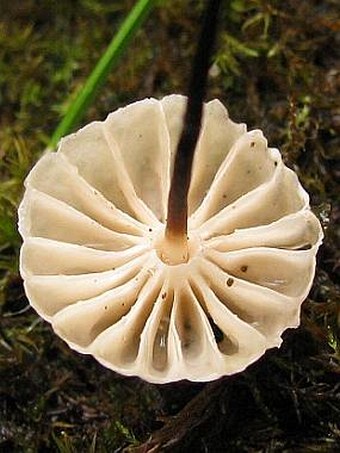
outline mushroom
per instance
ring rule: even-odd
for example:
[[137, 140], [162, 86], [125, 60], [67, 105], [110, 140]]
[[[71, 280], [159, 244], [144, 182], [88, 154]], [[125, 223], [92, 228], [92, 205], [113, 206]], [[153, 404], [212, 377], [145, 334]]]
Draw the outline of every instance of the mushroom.
[[300, 308], [310, 289], [315, 271], [315, 257], [323, 236], [320, 223], [309, 207], [309, 198], [294, 172], [285, 166], [278, 150], [267, 146], [267, 142], [260, 130], [247, 131], [245, 125], [233, 123], [223, 105], [217, 99], [204, 104], [202, 126], [194, 157], [187, 206], [187, 227], [179, 231], [174, 212], [168, 209], [168, 193], [178, 189], [172, 182], [176, 150], [182, 128], [186, 97], [171, 94], [161, 100], [145, 99], [111, 113], [104, 122], [94, 122], [62, 140], [57, 152], [45, 154], [31, 171], [25, 182], [26, 189], [19, 211], [19, 230], [23, 238], [20, 266], [27, 296], [33, 308], [52, 325], [54, 331], [76, 351], [92, 355], [103, 365], [124, 375], [136, 375], [153, 383], [165, 383], [179, 380], [208, 381], [239, 372], [262, 356], [267, 349], [281, 346], [283, 331], [299, 326]]

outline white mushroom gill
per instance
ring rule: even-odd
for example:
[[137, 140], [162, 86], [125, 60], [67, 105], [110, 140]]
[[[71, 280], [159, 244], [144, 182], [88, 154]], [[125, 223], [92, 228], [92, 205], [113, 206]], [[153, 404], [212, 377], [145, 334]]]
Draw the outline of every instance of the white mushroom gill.
[[62, 140], [57, 152], [44, 155], [26, 179], [26, 191], [19, 209], [19, 230], [24, 240], [20, 265], [27, 295], [33, 307], [73, 349], [93, 356], [106, 367], [126, 375], [136, 375], [150, 382], [163, 383], [179, 380], [206, 381], [239, 372], [258, 359], [267, 349], [281, 344], [281, 335], [286, 328], [299, 326], [300, 306], [311, 288], [315, 267], [315, 256], [323, 236], [319, 221], [310, 210], [308, 197], [294, 173], [283, 164], [279, 151], [268, 147], [261, 130], [247, 132], [245, 126], [231, 121], [225, 108], [216, 100], [205, 103], [202, 127], [194, 158], [188, 202], [188, 239], [186, 260], [180, 262], [165, 235], [168, 196], [176, 148], [181, 130], [186, 98], [174, 94], [160, 100], [146, 99], [110, 114], [104, 122], [95, 122]]

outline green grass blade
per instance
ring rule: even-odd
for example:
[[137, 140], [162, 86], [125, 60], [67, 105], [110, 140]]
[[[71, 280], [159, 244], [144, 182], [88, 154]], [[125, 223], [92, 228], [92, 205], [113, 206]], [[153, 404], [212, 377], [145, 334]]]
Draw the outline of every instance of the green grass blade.
[[94, 99], [99, 89], [105, 82], [109, 73], [117, 63], [121, 55], [150, 12], [159, 0], [138, 0], [136, 4], [129, 14], [112, 40], [85, 83], [85, 84], [76, 98], [71, 104], [66, 114], [57, 127], [50, 140], [49, 144], [49, 148], [55, 148], [60, 138], [72, 131], [72, 128], [79, 122]]

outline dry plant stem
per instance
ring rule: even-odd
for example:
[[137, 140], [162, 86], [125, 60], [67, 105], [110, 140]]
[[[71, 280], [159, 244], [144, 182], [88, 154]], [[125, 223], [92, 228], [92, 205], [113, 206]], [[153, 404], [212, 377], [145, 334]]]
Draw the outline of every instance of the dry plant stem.
[[168, 418], [164, 426], [160, 429], [152, 434], [150, 438], [142, 444], [136, 447], [127, 447], [123, 453], [145, 453], [168, 452], [172, 452], [181, 442], [185, 438], [196, 428], [204, 423], [216, 411], [216, 407], [223, 393], [228, 390], [225, 380], [223, 379], [214, 382], [208, 383], [201, 392], [196, 395], [177, 415]]
[[[201, 126], [203, 103], [205, 96], [211, 54], [213, 49], [216, 36], [218, 14], [221, 0], [212, 0], [208, 3], [203, 20], [203, 24], [195, 57], [194, 57], [192, 73], [188, 91], [188, 100], [183, 125], [183, 129], [179, 141], [175, 158], [174, 169], [169, 195], [166, 231], [166, 239], [171, 242], [177, 242], [182, 249], [187, 250], [187, 226], [188, 204], [187, 200], [191, 177], [191, 172], [195, 148], [198, 140]], [[182, 260], [186, 261], [188, 257]]]

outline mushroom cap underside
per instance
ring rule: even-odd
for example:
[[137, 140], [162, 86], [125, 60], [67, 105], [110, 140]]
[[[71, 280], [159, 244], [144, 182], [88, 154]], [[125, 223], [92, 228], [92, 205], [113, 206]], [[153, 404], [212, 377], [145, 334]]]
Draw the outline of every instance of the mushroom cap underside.
[[278, 150], [269, 148], [261, 130], [247, 131], [245, 125], [233, 123], [222, 104], [216, 100], [205, 103], [202, 127], [195, 154], [188, 200], [189, 210], [188, 231], [190, 256], [187, 263], [172, 266], [163, 261], [161, 252], [167, 211], [167, 200], [186, 99], [178, 95], [170, 95], [161, 100], [149, 99], [137, 102], [110, 114], [104, 122], [94, 122], [62, 140], [57, 152], [45, 154], [27, 176], [25, 194], [19, 209], [19, 230], [24, 240], [21, 252], [20, 268], [28, 298], [34, 308], [73, 349], [93, 356], [104, 365], [122, 374], [139, 376], [147, 381], [162, 383], [183, 379], [206, 381], [241, 371], [261, 356], [267, 348], [281, 345], [281, 334], [286, 328], [298, 326], [300, 308], [309, 291], [315, 271], [315, 256], [323, 236], [319, 221], [309, 208], [309, 199], [294, 172], [285, 166]]

